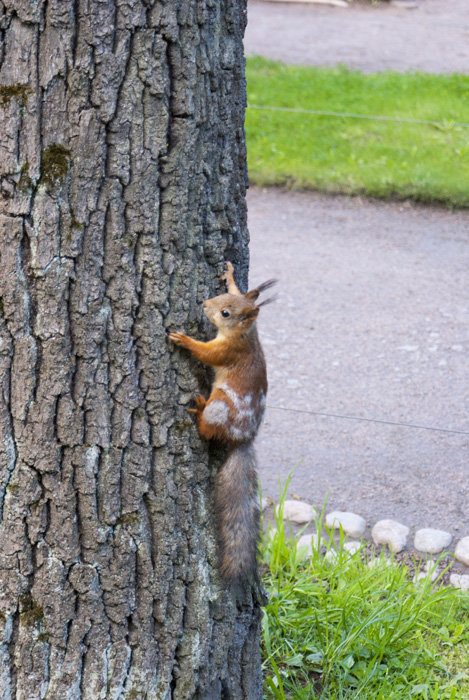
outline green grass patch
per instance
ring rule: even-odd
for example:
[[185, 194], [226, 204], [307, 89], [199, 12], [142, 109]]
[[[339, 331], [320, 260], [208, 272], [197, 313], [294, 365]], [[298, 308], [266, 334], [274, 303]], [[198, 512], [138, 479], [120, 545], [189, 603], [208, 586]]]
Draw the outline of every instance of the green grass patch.
[[[311, 558], [288, 536], [282, 517], [282, 500], [276, 514], [276, 531], [271, 530], [263, 545], [263, 560], [268, 570], [265, 580], [270, 598], [263, 619], [263, 657], [266, 698], [309, 700], [317, 698], [324, 700], [465, 700], [469, 697], [469, 629], [467, 623], [469, 612], [469, 595], [426, 579], [414, 584], [405, 565], [394, 563], [390, 565], [383, 555], [371, 568], [363, 551], [351, 555], [344, 548], [343, 533], [339, 545], [318, 546], [313, 544]], [[319, 532], [323, 526], [322, 517], [316, 525]], [[325, 555], [330, 551], [337, 552], [332, 559]]]
[[[425, 202], [439, 202], [458, 207], [469, 206], [469, 128], [456, 125], [462, 123], [469, 124], [469, 76], [386, 72], [368, 75], [342, 67], [324, 68], [289, 66], [263, 58], [247, 58], [248, 108], [246, 114], [246, 130], [248, 150], [248, 164], [251, 183], [261, 185], [286, 185], [298, 188], [350, 194], [362, 194], [383, 198], [411, 198]], [[436, 125], [325, 116], [254, 108], [258, 106], [372, 115], [442, 122]]]

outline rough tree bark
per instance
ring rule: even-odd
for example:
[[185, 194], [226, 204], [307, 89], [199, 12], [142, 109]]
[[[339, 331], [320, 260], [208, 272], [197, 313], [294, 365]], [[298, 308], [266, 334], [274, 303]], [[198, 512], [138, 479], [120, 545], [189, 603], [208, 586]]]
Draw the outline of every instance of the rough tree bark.
[[245, 0], [0, 0], [0, 562], [0, 695], [1, 699], [150, 698], [261, 698], [259, 655], [260, 608], [252, 587], [232, 591], [219, 580], [212, 503], [213, 463], [186, 411], [190, 397], [202, 387], [205, 371], [166, 341], [167, 329], [184, 328], [190, 335], [208, 331], [201, 318], [201, 301], [217, 292], [224, 259], [234, 260], [245, 284], [247, 274], [246, 181], [243, 121], [245, 101], [242, 43], [246, 15]]

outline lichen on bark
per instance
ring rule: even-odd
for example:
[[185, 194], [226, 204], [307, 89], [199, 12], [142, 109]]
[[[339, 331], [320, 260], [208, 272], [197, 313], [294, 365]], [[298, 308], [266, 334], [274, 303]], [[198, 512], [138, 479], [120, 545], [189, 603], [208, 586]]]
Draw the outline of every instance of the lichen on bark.
[[243, 122], [245, 102], [242, 45], [246, 6], [236, 0], [193, 0], [164, 3], [153, 0], [41, 0], [0, 3], [0, 86], [29, 86], [24, 93], [3, 99], [0, 111], [0, 385], [0, 683], [4, 697], [53, 698], [261, 698], [259, 651], [260, 610], [255, 586], [232, 590], [219, 579], [212, 491], [218, 456], [210, 456], [186, 410], [192, 395], [207, 386], [205, 370], [167, 343], [167, 330], [181, 328], [205, 338], [209, 330], [201, 314], [201, 302], [218, 291], [225, 258], [235, 262], [241, 286], [247, 281], [246, 172]]

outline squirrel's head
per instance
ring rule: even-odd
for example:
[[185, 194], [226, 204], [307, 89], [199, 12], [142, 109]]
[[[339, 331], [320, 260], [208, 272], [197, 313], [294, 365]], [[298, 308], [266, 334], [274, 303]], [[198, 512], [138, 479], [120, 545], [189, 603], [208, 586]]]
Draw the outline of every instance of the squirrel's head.
[[227, 293], [211, 298], [203, 303], [204, 311], [207, 317], [218, 329], [227, 334], [233, 333], [246, 332], [254, 323], [259, 313], [260, 307], [272, 301], [272, 299], [268, 299], [258, 304], [255, 304], [261, 292], [271, 287], [277, 280], [269, 280], [243, 295], [231, 294]]

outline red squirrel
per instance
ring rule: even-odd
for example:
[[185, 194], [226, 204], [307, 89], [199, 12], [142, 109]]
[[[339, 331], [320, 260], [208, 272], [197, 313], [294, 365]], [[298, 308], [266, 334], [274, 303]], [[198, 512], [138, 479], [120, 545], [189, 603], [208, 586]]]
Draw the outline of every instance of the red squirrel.
[[208, 440], [218, 440], [228, 446], [228, 456], [215, 479], [215, 506], [219, 521], [221, 550], [221, 573], [227, 579], [236, 579], [255, 570], [259, 527], [259, 504], [255, 454], [253, 443], [263, 418], [268, 384], [263, 350], [259, 340], [255, 323], [260, 307], [272, 300], [256, 304], [259, 294], [273, 285], [277, 280], [269, 280], [243, 295], [239, 290], [233, 278], [233, 265], [228, 261], [221, 279], [226, 282], [227, 292], [203, 302], [205, 315], [219, 329], [215, 339], [207, 342], [198, 341], [179, 332], [170, 332], [169, 339], [178, 345], [187, 349], [198, 359], [215, 369], [215, 377], [209, 399], [199, 396], [195, 398], [195, 409], [188, 409], [195, 414], [200, 434]]

